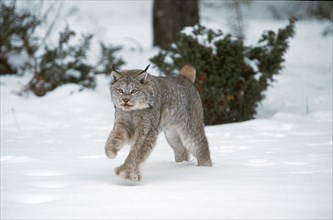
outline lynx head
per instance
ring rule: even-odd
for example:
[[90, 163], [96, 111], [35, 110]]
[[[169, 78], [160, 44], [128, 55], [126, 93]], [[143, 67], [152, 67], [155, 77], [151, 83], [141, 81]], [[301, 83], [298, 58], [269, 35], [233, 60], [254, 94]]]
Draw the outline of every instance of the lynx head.
[[112, 79], [110, 87], [111, 98], [116, 107], [122, 110], [127, 111], [137, 110], [152, 107], [152, 102], [153, 92], [151, 87], [149, 84], [149, 74], [145, 71], [147, 71], [150, 65], [149, 65], [143, 70], [129, 70], [120, 72], [115, 70], [113, 67], [112, 75]]

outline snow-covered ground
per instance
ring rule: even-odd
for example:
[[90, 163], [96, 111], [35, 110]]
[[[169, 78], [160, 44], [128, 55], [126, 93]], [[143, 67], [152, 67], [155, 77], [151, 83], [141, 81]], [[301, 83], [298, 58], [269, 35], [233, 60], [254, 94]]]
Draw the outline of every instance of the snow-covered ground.
[[[245, 122], [205, 127], [210, 146], [214, 167], [196, 167], [194, 162], [174, 163], [172, 150], [161, 135], [153, 152], [143, 168], [143, 182], [133, 183], [122, 180], [113, 173], [113, 169], [125, 160], [129, 147], [122, 150], [116, 159], [110, 160], [104, 156], [104, 144], [113, 124], [113, 109], [107, 86], [110, 79], [105, 76], [99, 76], [97, 89], [80, 91], [77, 85], [66, 85], [40, 99], [32, 95], [27, 98], [18, 96], [13, 92], [18, 90], [30, 79], [28, 75], [23, 77], [1, 76], [1, 219], [69, 219], [170, 218], [179, 219], [183, 218], [272, 219], [332, 219], [332, 36], [324, 38], [319, 34], [326, 24], [311, 20], [297, 22], [296, 36], [291, 40], [290, 49], [286, 55], [285, 68], [266, 93], [267, 97], [258, 108], [257, 119]], [[65, 20], [81, 30], [97, 31], [101, 39], [126, 45], [120, 54], [127, 62], [126, 68], [143, 68], [158, 50], [151, 47], [151, 1], [97, 2], [73, 2], [66, 3], [67, 8], [74, 6], [78, 8], [77, 17], [73, 16]], [[265, 29], [275, 30], [286, 25], [288, 21], [276, 21], [266, 18], [255, 17], [248, 19], [247, 42], [254, 43]], [[202, 24], [227, 30], [224, 8], [202, 8]], [[144, 49], [143, 53], [138, 52], [128, 39], [137, 39]], [[157, 74], [153, 67], [150, 73]]]

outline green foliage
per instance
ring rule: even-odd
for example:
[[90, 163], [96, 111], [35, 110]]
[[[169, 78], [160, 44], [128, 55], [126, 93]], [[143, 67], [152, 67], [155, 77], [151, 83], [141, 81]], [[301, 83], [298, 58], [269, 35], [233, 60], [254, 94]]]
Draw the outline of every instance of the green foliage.
[[95, 88], [95, 74], [100, 73], [110, 73], [112, 64], [118, 67], [122, 66], [125, 62], [120, 58], [114, 56], [122, 47], [107, 46], [101, 42], [101, 53], [99, 62], [95, 65], [88, 62], [87, 56], [89, 52], [93, 35], [83, 35], [79, 36], [67, 27], [63, 31], [59, 33], [59, 38], [56, 46], [45, 45], [44, 49], [41, 46], [40, 37], [35, 36], [34, 32], [37, 27], [42, 24], [40, 19], [26, 9], [17, 10], [15, 1], [11, 3], [1, 1], [0, 7], [0, 74], [13, 74], [22, 73], [27, 66], [33, 72], [34, 76], [24, 90], [27, 91], [32, 90], [37, 96], [42, 96], [51, 91], [57, 87], [67, 83], [75, 83], [81, 85], [86, 88]]
[[111, 73], [111, 69], [112, 63], [118, 67], [124, 64], [124, 61], [120, 58], [115, 57], [115, 53], [119, 51], [122, 47], [105, 46], [105, 43], [100, 43], [101, 49], [101, 54], [100, 59], [97, 65], [93, 65], [89, 64], [87, 57], [93, 35], [81, 35], [80, 37], [76, 37], [76, 33], [67, 26], [59, 35], [58, 44], [54, 47], [51, 48], [47, 46], [45, 47], [45, 51], [38, 61], [38, 67], [33, 78], [30, 82], [28, 87], [37, 95], [41, 96], [61, 85], [69, 83], [75, 83], [87, 88], [94, 88], [96, 85], [95, 78], [95, 74], [102, 73], [108, 74]]
[[197, 69], [197, 77], [195, 85], [199, 92], [203, 103], [205, 123], [209, 125], [248, 120], [253, 118], [256, 112], [256, 108], [258, 104], [264, 97], [263, 93], [273, 80], [273, 76], [279, 73], [282, 68], [283, 56], [288, 48], [288, 39], [294, 35], [295, 29], [295, 19], [291, 19], [289, 24], [283, 29], [279, 29], [277, 33], [270, 31], [264, 33], [256, 46], [244, 46], [243, 41], [235, 38], [229, 34], [225, 35], [220, 31], [214, 31], [198, 25], [192, 28], [187, 28], [179, 34], [178, 39], [172, 46], [170, 50], [163, 50], [156, 56], [150, 59], [157, 66], [161, 73], [168, 75], [176, 74], [181, 67], [186, 64], [192, 64]]
[[34, 77], [29, 84], [30, 89], [37, 95], [40, 96], [44, 95], [48, 92], [61, 85], [68, 83], [76, 83], [88, 88], [95, 88], [95, 79], [93, 71], [93, 66], [87, 62], [87, 53], [90, 47], [90, 42], [93, 36], [94, 35], [82, 35], [80, 39], [78, 39], [78, 43], [75, 44], [71, 41], [77, 34], [67, 26], [64, 31], [60, 33], [58, 44], [57, 46], [53, 48], [45, 47], [45, 53], [41, 56], [38, 69]]
[[[31, 65], [31, 59], [38, 47], [37, 42], [38, 38], [34, 36], [34, 32], [37, 26], [41, 24], [40, 19], [33, 15], [29, 12], [24, 10], [18, 10], [16, 7], [15, 2], [12, 4], [5, 4], [5, 2], [1, 2], [0, 9], [0, 25], [1, 29], [0, 34], [0, 74], [16, 74], [22, 70], [26, 65]], [[10, 61], [10, 56], [23, 60], [19, 64], [13, 65]]]

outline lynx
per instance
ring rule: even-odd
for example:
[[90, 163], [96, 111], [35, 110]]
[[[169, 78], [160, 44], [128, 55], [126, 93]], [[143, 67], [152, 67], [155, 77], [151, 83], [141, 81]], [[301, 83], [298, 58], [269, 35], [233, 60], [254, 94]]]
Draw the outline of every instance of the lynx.
[[149, 156], [153, 149], [159, 133], [163, 131], [167, 141], [172, 148], [174, 152], [176, 162], [189, 161], [189, 154], [192, 154], [197, 160], [199, 166], [212, 166], [207, 139], [204, 132], [203, 111], [201, 100], [199, 95], [194, 85], [195, 77], [195, 69], [189, 65], [185, 65], [181, 70], [179, 75], [168, 77], [159, 77], [151, 75], [147, 72], [149, 65], [143, 70], [137, 70], [117, 71], [113, 68], [110, 88], [111, 98], [115, 106], [115, 119], [114, 126], [105, 144], [105, 150], [106, 156], [112, 159], [116, 157], [118, 151], [126, 144], [131, 144], [131, 149], [123, 165], [116, 168], [115, 173], [122, 178], [137, 181], [141, 181], [142, 177], [140, 170], [144, 162]]

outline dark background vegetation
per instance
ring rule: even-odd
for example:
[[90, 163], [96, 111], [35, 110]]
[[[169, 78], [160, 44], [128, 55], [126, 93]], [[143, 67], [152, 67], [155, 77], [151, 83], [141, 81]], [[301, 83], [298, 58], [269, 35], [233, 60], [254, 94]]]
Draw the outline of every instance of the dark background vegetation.
[[[284, 16], [290, 17], [290, 22], [283, 28], [277, 31], [270, 31], [263, 33], [257, 45], [244, 45], [244, 32], [245, 24], [241, 8], [251, 6], [251, 0], [241, 0], [228, 1], [225, 7], [229, 7], [235, 14], [235, 19], [230, 23], [233, 33], [227, 35], [221, 30], [213, 30], [200, 25], [200, 0], [153, 0], [153, 45], [161, 49], [159, 54], [151, 58], [151, 62], [155, 64], [162, 75], [176, 74], [183, 64], [190, 63], [197, 69], [197, 80], [195, 84], [202, 98], [206, 124], [217, 124], [247, 120], [254, 117], [258, 103], [264, 98], [263, 93], [271, 83], [275, 74], [279, 74], [283, 67], [284, 55], [288, 48], [289, 39], [295, 34], [295, 18], [301, 19], [305, 18], [331, 19], [332, 1], [303, 1], [291, 2], [288, 8], [278, 10], [274, 7], [270, 8], [271, 12], [278, 19]], [[33, 12], [24, 7], [18, 7], [18, 1], [0, 1], [0, 74], [13, 74], [22, 75], [29, 71], [33, 75], [29, 83], [24, 87], [23, 92], [32, 92], [38, 96], [42, 96], [60, 86], [67, 83], [76, 83], [85, 88], [94, 88], [96, 84], [95, 74], [109, 74], [113, 63], [118, 69], [126, 63], [118, 54], [123, 46], [104, 42], [100, 42], [100, 54], [95, 64], [87, 59], [91, 41], [95, 37], [94, 33], [84, 34], [75, 32], [68, 26], [58, 34], [58, 40], [55, 46], [47, 44], [47, 39], [53, 31], [53, 27], [57, 20], [57, 15], [63, 6], [61, 1], [39, 2]], [[46, 33], [42, 36], [36, 32], [37, 28], [45, 24], [45, 20], [51, 20]], [[182, 32], [183, 27], [192, 27], [190, 34]], [[332, 29], [328, 28], [323, 31], [323, 35], [331, 34]], [[207, 39], [206, 43], [201, 42], [196, 36]], [[19, 56], [21, 62], [12, 62]], [[51, 10], [55, 16], [51, 17]]]

